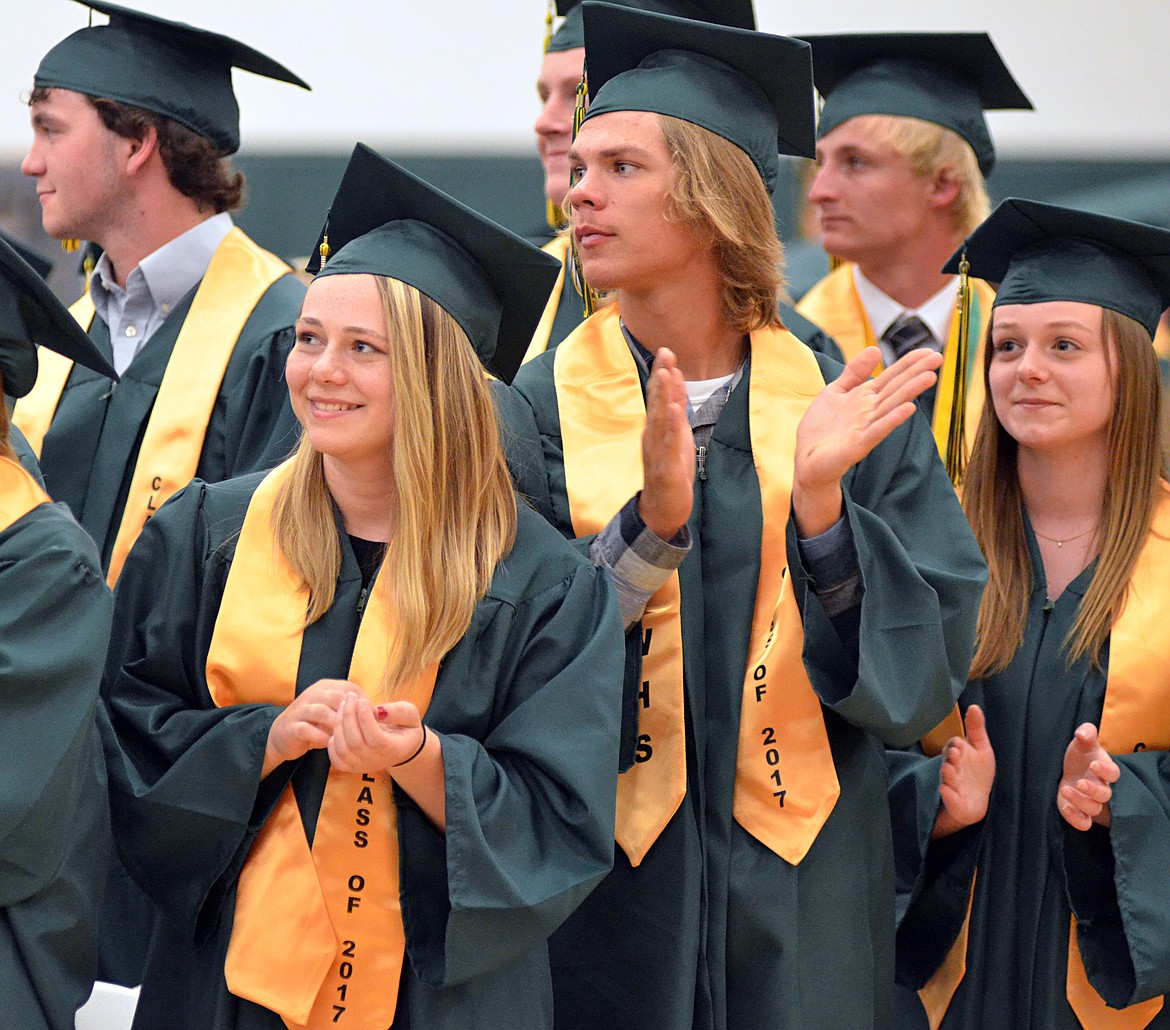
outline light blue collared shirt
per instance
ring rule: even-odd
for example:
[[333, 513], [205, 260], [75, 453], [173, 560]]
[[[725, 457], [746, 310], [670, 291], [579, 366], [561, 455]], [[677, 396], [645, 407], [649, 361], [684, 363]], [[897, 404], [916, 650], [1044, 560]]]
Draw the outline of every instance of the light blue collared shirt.
[[108, 255], [103, 253], [91, 274], [90, 289], [96, 313], [109, 327], [115, 368], [120, 376], [177, 305], [192, 292], [204, 276], [216, 250], [233, 227], [231, 216], [226, 212], [212, 216], [168, 242], [143, 259], [127, 278], [125, 289], [118, 285]]

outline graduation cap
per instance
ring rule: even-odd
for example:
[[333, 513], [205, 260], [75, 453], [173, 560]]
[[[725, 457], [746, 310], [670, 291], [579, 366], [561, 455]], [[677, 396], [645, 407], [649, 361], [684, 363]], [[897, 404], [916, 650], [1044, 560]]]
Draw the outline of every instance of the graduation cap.
[[239, 149], [239, 110], [232, 86], [231, 71], [233, 67], [309, 89], [304, 81], [269, 57], [229, 37], [98, 0], [76, 0], [110, 18], [109, 24], [79, 29], [51, 49], [42, 60], [33, 79], [36, 87], [64, 89], [126, 103], [170, 118], [212, 142], [225, 155]]
[[0, 239], [0, 374], [3, 378], [4, 393], [14, 398], [24, 397], [35, 384], [38, 366], [36, 345], [40, 344], [116, 381], [118, 377], [111, 366], [70, 313], [52, 292], [39, 274], [4, 240]]
[[[752, 0], [614, 0], [622, 6], [729, 26], [751, 29], [756, 28]], [[556, 52], [585, 47], [581, 0], [556, 0], [556, 12], [564, 19], [546, 45], [546, 52]]]
[[0, 238], [5, 242], [43, 279], [47, 278], [53, 267], [53, 263], [38, 252], [5, 231], [0, 231]]
[[[353, 151], [307, 271], [322, 276], [337, 274], [372, 274], [390, 277], [413, 286], [443, 308], [461, 326], [484, 365], [496, 377], [510, 383], [524, 356], [560, 271], [560, 261], [449, 196], [361, 143]], [[333, 252], [325, 262], [320, 259], [323, 243]]]
[[995, 164], [995, 152], [983, 112], [992, 109], [1032, 109], [1032, 104], [1019, 87], [987, 33], [890, 33], [886, 34], [848, 34], [804, 37], [813, 47], [815, 86], [824, 99], [818, 129], [820, 138], [850, 118], [862, 115], [887, 115], [916, 118], [949, 128], [971, 145], [983, 175], [988, 175]]
[[770, 192], [774, 188], [779, 170], [778, 154], [812, 157], [815, 151], [811, 49], [804, 41], [739, 28], [722, 26], [587, 0], [583, 5], [590, 104], [585, 120], [614, 111], [646, 111], [672, 116], [699, 125], [737, 145], [751, 157]]
[[972, 275], [999, 284], [994, 305], [1039, 303], [1049, 301], [1078, 301], [1117, 311], [1141, 323], [1153, 338], [1161, 313], [1170, 306], [1170, 230], [1137, 222], [1024, 199], [1009, 198], [1002, 201], [947, 262], [943, 272], [956, 273], [965, 254]]

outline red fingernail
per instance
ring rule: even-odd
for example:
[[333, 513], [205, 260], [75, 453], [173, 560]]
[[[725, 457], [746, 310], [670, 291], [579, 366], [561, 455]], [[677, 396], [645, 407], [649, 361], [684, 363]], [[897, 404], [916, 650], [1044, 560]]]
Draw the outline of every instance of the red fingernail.
[[375, 709], [375, 713], [377, 721], [384, 721], [388, 716], [388, 711], [385, 705], [378, 705]]

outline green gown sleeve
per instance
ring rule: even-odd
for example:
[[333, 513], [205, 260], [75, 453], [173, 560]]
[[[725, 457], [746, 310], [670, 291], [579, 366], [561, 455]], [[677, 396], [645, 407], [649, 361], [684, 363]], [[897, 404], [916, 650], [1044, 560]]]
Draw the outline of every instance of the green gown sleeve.
[[61, 506], [41, 505], [0, 534], [0, 748], [5, 773], [0, 779], [0, 988], [5, 1024], [28, 1030], [72, 1027], [74, 1013], [91, 991], [97, 955], [97, 929], [110, 837], [103, 763], [95, 719], [102, 660], [109, 639], [111, 603], [93, 544]]
[[1114, 756], [1122, 774], [1113, 788], [1110, 829], [1095, 827], [1086, 832], [1076, 831], [1062, 821], [1064, 870], [1071, 907], [1078, 920], [1078, 940], [1090, 983], [1112, 1007], [1122, 1007], [1170, 992], [1170, 902], [1167, 897], [1165, 874], [1170, 867], [1170, 753], [1154, 750]]
[[198, 481], [176, 495], [147, 524], [129, 558], [117, 592], [113, 634], [104, 689], [108, 722], [104, 725], [111, 782], [111, 806], [120, 855], [129, 874], [167, 918], [196, 940], [205, 938], [217, 925], [222, 900], [234, 882], [252, 841], [275, 800], [259, 789], [268, 731], [279, 710], [270, 704], [215, 708], [207, 689], [203, 666], [226, 573], [221, 559], [212, 550], [208, 524], [218, 517], [205, 512], [206, 485]]
[[[612, 866], [623, 661], [622, 631], [616, 601], [602, 571], [575, 559], [570, 575], [510, 604], [481, 604], [465, 639], [449, 654], [426, 722], [443, 734], [447, 821], [445, 838], [411, 805], [399, 805], [404, 921], [413, 969], [432, 988], [461, 983], [543, 947], [546, 939]], [[442, 687], [449, 680], [453, 690], [494, 700], [495, 714], [483, 731], [453, 725], [448, 714], [452, 698]], [[542, 523], [537, 534], [564, 550], [554, 532]], [[515, 559], [524, 566], [541, 558], [536, 547]]]
[[[800, 584], [805, 631], [804, 661], [811, 681], [823, 703], [851, 723], [895, 746], [908, 746], [943, 720], [964, 688], [973, 652], [975, 623], [987, 569], [943, 467], [928, 424], [917, 413], [842, 478], [845, 512], [850, 522], [862, 580], [858, 660], [854, 663], [806, 580]], [[790, 567], [802, 581], [794, 528], [790, 521], [788, 546]], [[828, 380], [839, 374], [840, 365], [817, 356]]]

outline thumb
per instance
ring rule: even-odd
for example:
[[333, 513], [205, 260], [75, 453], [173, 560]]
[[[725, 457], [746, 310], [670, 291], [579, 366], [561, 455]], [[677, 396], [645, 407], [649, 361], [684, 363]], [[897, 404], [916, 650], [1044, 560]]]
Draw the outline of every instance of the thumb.
[[990, 740], [986, 730], [986, 718], [981, 708], [974, 704], [969, 706], [965, 713], [964, 722], [968, 742], [977, 750], [982, 751], [989, 750], [991, 746]]
[[1098, 746], [1098, 730], [1092, 723], [1084, 723], [1075, 730], [1073, 742], [1077, 749], [1086, 754], [1095, 750]]

